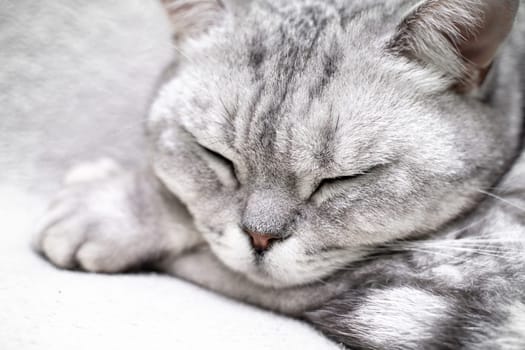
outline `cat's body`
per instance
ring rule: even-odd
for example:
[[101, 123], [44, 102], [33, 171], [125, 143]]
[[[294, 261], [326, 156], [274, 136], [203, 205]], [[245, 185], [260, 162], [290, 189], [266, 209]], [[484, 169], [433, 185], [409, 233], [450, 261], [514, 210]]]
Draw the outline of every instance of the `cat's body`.
[[[156, 99], [148, 123], [154, 171], [127, 172], [108, 161], [76, 168], [44, 223], [36, 246], [60, 267], [78, 266], [90, 271], [118, 272], [145, 261], [158, 260], [163, 270], [229, 296], [307, 320], [333, 338], [354, 349], [520, 349], [525, 347], [525, 160], [520, 155], [525, 83], [525, 8], [517, 12], [518, 1], [356, 1], [279, 0], [257, 4], [234, 15], [214, 1], [164, 1], [177, 29], [180, 56]], [[517, 24], [499, 51], [515, 16]]]

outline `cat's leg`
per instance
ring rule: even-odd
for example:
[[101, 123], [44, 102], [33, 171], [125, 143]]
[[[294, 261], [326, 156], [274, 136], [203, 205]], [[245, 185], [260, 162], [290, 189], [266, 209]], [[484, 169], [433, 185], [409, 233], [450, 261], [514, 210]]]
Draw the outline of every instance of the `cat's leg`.
[[[462, 335], [452, 331], [460, 326], [454, 314], [458, 311], [452, 298], [416, 286], [402, 285], [401, 286], [350, 290], [317, 309], [307, 311], [304, 317], [327, 335], [353, 349], [404, 349], [408, 350], [427, 349], [467, 349], [457, 337]], [[483, 326], [481, 322], [472, 326]]]
[[485, 285], [468, 283], [460, 287], [453, 283], [449, 286], [439, 278], [431, 279], [421, 278], [419, 271], [412, 271], [403, 259], [379, 261], [371, 266], [364, 265], [360, 268], [350, 269], [320, 283], [283, 289], [274, 289], [257, 285], [224, 267], [206, 246], [186, 253], [171, 261], [165, 261], [165, 270], [181, 278], [230, 297], [306, 320], [329, 337], [351, 349], [386, 349], [427, 350], [461, 349], [468, 350], [523, 349], [525, 338], [522, 331], [525, 308], [519, 300], [505, 297], [504, 293], [507, 286], [503, 286], [499, 277]]
[[141, 264], [162, 258], [166, 255], [175, 255], [202, 242], [201, 237], [194, 228], [189, 214], [183, 205], [163, 188], [156, 178], [147, 171], [134, 172], [125, 170], [112, 160], [105, 159], [96, 162], [83, 164], [72, 169], [66, 177], [63, 188], [58, 194], [43, 217], [34, 241], [34, 247], [56, 265], [63, 268], [78, 268], [93, 272], [121, 272]]
[[416, 285], [406, 285], [389, 288], [349, 291], [343, 296], [334, 299], [317, 309], [306, 312], [303, 317], [328, 336], [352, 349], [396, 349], [417, 350], [421, 349], [436, 350], [486, 350], [505, 349], [513, 350], [524, 349], [525, 337], [523, 330], [524, 305], [519, 299], [511, 300], [486, 300], [484, 294], [491, 296], [490, 292], [477, 290], [449, 291], [434, 290]]
[[354, 282], [347, 290], [318, 307], [306, 311], [302, 317], [331, 338], [346, 345], [352, 349], [362, 349], [453, 350], [460, 349], [464, 350], [525, 349], [525, 335], [524, 331], [525, 308], [520, 279], [521, 271], [505, 263], [486, 256], [471, 256], [465, 261], [455, 260], [455, 264], [428, 264], [426, 268], [416, 267], [415, 258], [409, 254], [408, 259], [388, 257], [373, 264], [363, 266], [344, 278]]

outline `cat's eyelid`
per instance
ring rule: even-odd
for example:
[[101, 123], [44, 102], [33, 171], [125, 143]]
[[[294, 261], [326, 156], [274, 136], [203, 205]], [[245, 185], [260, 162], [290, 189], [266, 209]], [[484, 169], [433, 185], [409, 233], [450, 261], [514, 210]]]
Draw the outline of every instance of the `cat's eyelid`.
[[363, 171], [350, 174], [346, 175], [341, 175], [333, 177], [329, 177], [325, 178], [322, 180], [320, 181], [342, 181], [359, 177], [366, 174], [370, 171], [366, 170], [368, 171]]
[[233, 164], [233, 161], [227, 157], [222, 154], [207, 147], [199, 143], [198, 145], [205, 151], [215, 157], [225, 161], [230, 162]]
[[214, 156], [219, 159], [230, 162], [230, 163], [234, 164], [232, 160], [221, 152], [216, 151], [205, 145], [201, 142], [199, 142], [197, 137], [194, 133], [190, 132], [187, 128], [182, 125], [178, 126], [180, 127], [181, 131], [189, 136], [197, 145], [199, 147], [205, 151], [209, 154]]
[[366, 175], [378, 169], [387, 165], [386, 163], [380, 163], [369, 167], [364, 170], [359, 171], [345, 174], [343, 174], [331, 177], [326, 177], [320, 180], [319, 183], [323, 181], [342, 181], [349, 180], [360, 177], [361, 176]]
[[238, 170], [234, 162], [229, 158], [225, 156], [220, 153], [213, 150], [199, 143], [197, 143], [201, 149], [205, 151], [207, 154], [225, 165], [230, 168], [231, 173], [236, 180], [237, 181], [239, 181], [239, 175]]
[[327, 177], [320, 180], [309, 198], [312, 198], [322, 190], [325, 186], [333, 184], [342, 183], [346, 181], [352, 181], [369, 174], [374, 171], [387, 165], [386, 163], [381, 163], [370, 167], [366, 170], [364, 170], [346, 175], [342, 175], [331, 177]]
[[367, 174], [369, 172], [358, 172], [360, 173], [356, 173], [349, 175], [342, 175], [340, 176], [323, 178], [323, 179], [319, 181], [319, 183], [318, 187], [320, 187], [327, 184], [335, 183], [339, 182], [350, 181]]

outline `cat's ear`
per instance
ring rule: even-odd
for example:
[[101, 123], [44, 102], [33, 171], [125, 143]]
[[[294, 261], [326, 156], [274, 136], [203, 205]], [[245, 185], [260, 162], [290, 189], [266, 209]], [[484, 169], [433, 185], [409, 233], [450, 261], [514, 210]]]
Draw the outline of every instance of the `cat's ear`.
[[396, 53], [432, 65], [451, 77], [456, 83], [453, 87], [461, 92], [469, 92], [480, 86], [485, 78], [497, 54], [499, 48], [511, 31], [518, 9], [520, 0], [427, 0], [422, 2], [411, 11], [397, 29], [397, 33], [389, 43], [387, 48]]
[[212, 27], [220, 23], [226, 14], [226, 8], [224, 4], [221, 0], [161, 0], [167, 12], [173, 28], [174, 38], [177, 42], [190, 38], [196, 38], [205, 33]]

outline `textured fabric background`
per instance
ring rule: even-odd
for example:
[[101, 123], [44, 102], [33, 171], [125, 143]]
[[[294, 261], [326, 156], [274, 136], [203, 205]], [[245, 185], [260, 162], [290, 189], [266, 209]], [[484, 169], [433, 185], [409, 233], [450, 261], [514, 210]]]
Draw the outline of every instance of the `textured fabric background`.
[[228, 300], [169, 277], [154, 275], [131, 275], [109, 276], [84, 274], [56, 270], [32, 252], [29, 246], [31, 232], [49, 197], [58, 188], [62, 173], [72, 164], [106, 155], [115, 157], [127, 164], [140, 163], [144, 157], [141, 123], [157, 77], [171, 55], [168, 25], [156, 0], [56, 0], [50, 1], [0, 0], [0, 350], [63, 349], [204, 349], [217, 348], [240, 349], [324, 349], [337, 348], [306, 325]]

